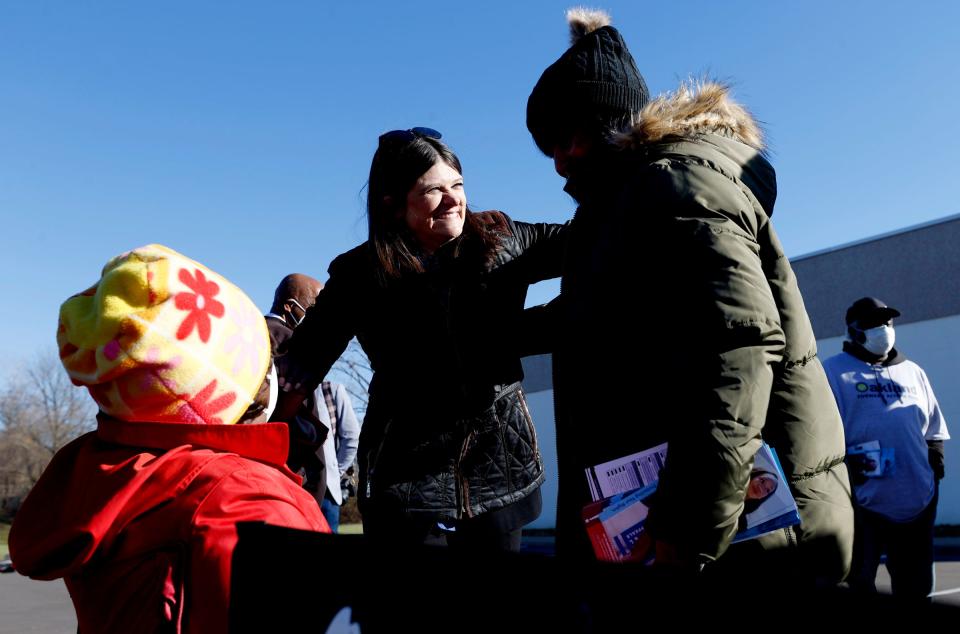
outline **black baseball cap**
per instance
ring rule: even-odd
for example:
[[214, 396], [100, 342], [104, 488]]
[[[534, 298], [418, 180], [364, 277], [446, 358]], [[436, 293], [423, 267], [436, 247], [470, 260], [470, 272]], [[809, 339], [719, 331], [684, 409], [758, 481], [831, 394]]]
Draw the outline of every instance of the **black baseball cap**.
[[879, 299], [872, 297], [864, 297], [855, 301], [847, 310], [845, 319], [848, 326], [865, 319], [872, 319], [877, 321], [884, 322], [892, 318], [898, 317], [902, 314], [897, 310], [888, 306]]

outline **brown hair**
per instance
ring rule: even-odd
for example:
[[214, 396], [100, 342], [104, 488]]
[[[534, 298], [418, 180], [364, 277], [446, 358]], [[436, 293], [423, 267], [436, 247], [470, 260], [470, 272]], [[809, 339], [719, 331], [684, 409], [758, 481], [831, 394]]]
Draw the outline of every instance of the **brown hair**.
[[[418, 178], [441, 160], [462, 175], [461, 163], [452, 150], [437, 138], [412, 132], [408, 136], [402, 135], [398, 138], [384, 137], [373, 158], [368, 183], [367, 210], [368, 214], [369, 240], [381, 265], [382, 282], [409, 272], [423, 272], [423, 266], [418, 255], [420, 247], [407, 225], [403, 214], [408, 193]], [[464, 245], [475, 245], [483, 261], [490, 261], [499, 244], [498, 235], [489, 229], [468, 209], [466, 213], [461, 242], [456, 246], [458, 257]]]

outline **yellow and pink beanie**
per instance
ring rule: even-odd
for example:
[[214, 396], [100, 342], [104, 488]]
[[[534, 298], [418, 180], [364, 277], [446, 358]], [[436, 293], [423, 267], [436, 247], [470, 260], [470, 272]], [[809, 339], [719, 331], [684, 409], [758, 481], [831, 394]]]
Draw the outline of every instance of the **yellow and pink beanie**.
[[254, 399], [270, 366], [269, 338], [265, 321], [256, 306], [241, 290], [210, 269], [166, 247], [153, 244], [119, 255], [106, 263], [99, 281], [91, 288], [68, 299], [61, 307], [57, 336], [60, 358], [73, 383], [87, 388], [103, 412], [122, 420], [209, 424], [235, 424]]

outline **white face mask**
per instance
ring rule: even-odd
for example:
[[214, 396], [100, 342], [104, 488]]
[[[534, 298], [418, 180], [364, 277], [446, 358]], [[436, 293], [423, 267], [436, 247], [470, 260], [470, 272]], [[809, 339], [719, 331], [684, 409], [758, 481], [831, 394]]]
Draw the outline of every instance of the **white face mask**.
[[298, 307], [304, 313], [299, 319], [293, 315], [292, 310], [288, 313], [295, 323], [294, 324], [294, 328], [302, 322], [306, 315], [306, 310], [296, 299], [290, 298], [288, 301], [292, 303]]
[[265, 420], [269, 420], [277, 404], [279, 391], [278, 378], [275, 366], [271, 364], [270, 372], [267, 376], [267, 380], [269, 381], [269, 402], [265, 412]]
[[865, 336], [865, 340], [861, 345], [864, 349], [877, 356], [881, 357], [887, 355], [894, 346], [895, 342], [895, 336], [894, 327], [887, 325], [877, 327], [861, 331]]

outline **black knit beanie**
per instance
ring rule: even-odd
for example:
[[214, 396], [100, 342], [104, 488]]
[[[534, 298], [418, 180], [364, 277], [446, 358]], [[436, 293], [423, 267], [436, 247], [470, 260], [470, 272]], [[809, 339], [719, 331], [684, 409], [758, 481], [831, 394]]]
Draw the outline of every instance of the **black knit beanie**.
[[557, 133], [574, 127], [578, 118], [601, 112], [626, 114], [640, 111], [649, 100], [648, 88], [619, 32], [609, 24], [609, 16], [602, 12], [578, 9], [566, 12], [573, 40], [572, 46], [554, 63], [546, 69], [532, 91], [527, 103], [527, 127], [540, 150], [548, 156], [552, 155]]

